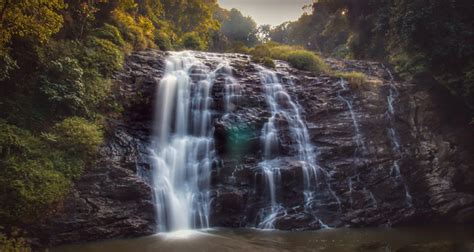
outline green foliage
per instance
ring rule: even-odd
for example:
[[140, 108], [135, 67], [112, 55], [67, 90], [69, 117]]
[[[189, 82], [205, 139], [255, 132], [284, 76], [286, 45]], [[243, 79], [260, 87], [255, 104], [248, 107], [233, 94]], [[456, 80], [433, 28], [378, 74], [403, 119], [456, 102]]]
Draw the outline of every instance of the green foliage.
[[257, 61], [264, 62], [265, 58], [270, 58], [287, 61], [289, 63], [294, 67], [301, 70], [309, 71], [317, 73], [326, 72], [330, 69], [328, 67], [320, 57], [312, 52], [297, 47], [285, 45], [281, 45], [274, 43], [267, 43], [258, 45], [250, 51], [252, 55]]
[[12, 232], [8, 236], [2, 233], [1, 226], [0, 227], [0, 251], [9, 252], [28, 252], [32, 251], [30, 247], [27, 244], [26, 240], [23, 238], [18, 234], [18, 230], [16, 230]]
[[44, 133], [39, 137], [34, 136], [28, 131], [19, 128], [0, 120], [0, 200], [4, 203], [0, 207], [0, 219], [8, 224], [15, 223], [28, 223], [45, 216], [53, 205], [59, 202], [67, 192], [72, 180], [79, 177], [87, 160], [94, 157], [102, 140], [102, 134], [100, 128], [79, 117], [68, 118], [54, 126], [50, 133]]
[[[109, 41], [93, 37], [89, 37], [88, 41], [84, 42], [76, 41], [61, 41], [48, 43], [48, 46], [41, 50], [40, 57], [41, 64], [45, 65], [39, 78], [40, 88], [40, 92], [48, 102], [49, 106], [48, 108], [54, 111], [55, 118], [61, 118], [65, 116], [78, 115], [90, 117], [94, 117], [97, 113], [99, 108], [103, 107], [111, 102], [106, 99], [109, 95], [111, 87], [111, 81], [106, 77], [111, 75], [115, 71], [121, 69], [123, 60], [123, 53], [119, 51], [118, 47]], [[82, 76], [78, 75], [82, 71]], [[52, 75], [50, 72], [57, 73]], [[68, 60], [64, 62], [66, 57]], [[54, 71], [50, 71], [51, 67]]]
[[96, 125], [88, 122], [84, 119], [79, 117], [70, 117], [72, 118], [67, 118], [53, 127], [51, 139], [59, 149], [67, 149], [72, 154], [85, 158], [94, 156], [97, 152], [99, 146], [103, 140], [103, 136], [100, 128]]
[[167, 0], [161, 0], [164, 11], [163, 17], [168, 22], [173, 31], [178, 37], [182, 38], [185, 34], [194, 32], [205, 44], [207, 48], [211, 33], [219, 29], [219, 22], [213, 18], [213, 11], [217, 5], [215, 0], [189, 0], [185, 1]]
[[413, 76], [426, 72], [428, 68], [426, 56], [421, 53], [410, 55], [405, 52], [402, 52], [397, 54], [393, 53], [390, 57], [390, 62], [395, 66], [395, 70], [401, 77], [405, 79], [409, 79]]
[[298, 69], [309, 71], [317, 73], [326, 72], [327, 68], [324, 62], [321, 58], [317, 56], [313, 53], [308, 51], [302, 50], [292, 51], [288, 56], [288, 62], [294, 67]]
[[206, 46], [197, 33], [193, 32], [189, 33], [184, 34], [181, 40], [181, 43], [184, 48], [192, 50], [204, 50]]
[[48, 148], [44, 145], [40, 138], [35, 137], [29, 132], [8, 124], [0, 120], [0, 157], [0, 166], [2, 170], [0, 174], [0, 200], [3, 204], [0, 208], [0, 219], [7, 223], [27, 223], [38, 218], [46, 213], [49, 207], [65, 194], [69, 185], [69, 181], [59, 172], [55, 170], [53, 162], [47, 158]]
[[268, 57], [264, 57], [262, 58], [255, 58], [253, 59], [255, 63], [261, 64], [267, 67], [271, 68], [275, 68], [276, 66], [276, 65], [273, 59], [272, 59]]
[[120, 10], [115, 10], [113, 13], [113, 17], [114, 23], [118, 28], [126, 41], [132, 45], [134, 49], [142, 50], [150, 47], [154, 47], [153, 38], [153, 33], [154, 27], [150, 20], [143, 16], [139, 16], [136, 18], [132, 15]]
[[317, 50], [329, 55], [336, 57], [360, 59], [371, 59], [387, 61], [393, 64], [396, 71], [402, 78], [411, 79], [419, 74], [430, 75], [452, 93], [461, 98], [474, 110], [474, 94], [472, 90], [472, 79], [468, 74], [472, 69], [474, 62], [474, 47], [473, 38], [474, 22], [472, 18], [473, 4], [469, 1], [455, 1], [435, 0], [431, 1], [417, 0], [401, 0], [359, 1], [355, 4], [346, 0], [320, 0], [314, 2], [312, 6], [312, 13], [302, 15], [298, 21], [284, 23], [272, 29], [269, 34], [272, 41], [294, 45], [300, 45], [312, 50]]
[[258, 40], [256, 36], [257, 32], [257, 26], [255, 22], [252, 18], [248, 17], [244, 17], [240, 11], [236, 9], [231, 9], [222, 22], [222, 25], [220, 30], [230, 41], [241, 42], [248, 46], [253, 46]]
[[288, 62], [290, 54], [296, 51], [302, 51], [303, 49], [297, 47], [284, 45], [277, 45], [275, 46], [271, 46], [270, 49], [270, 53], [271, 57], [278, 59], [285, 60], [287, 60]]
[[246, 46], [245, 45], [244, 43], [240, 42], [235, 42], [230, 48], [230, 52], [240, 53], [245, 54], [250, 54], [251, 50], [251, 49]]
[[337, 72], [333, 74], [335, 75], [333, 76], [342, 78], [349, 83], [349, 85], [353, 88], [359, 88], [365, 86], [366, 86], [371, 83], [368, 79], [368, 78], [364, 73], [352, 71], [353, 72]]
[[170, 36], [166, 33], [162, 31], [158, 30], [155, 30], [154, 35], [154, 42], [159, 49], [164, 50], [169, 50], [173, 49], [173, 47]]
[[65, 57], [49, 62], [45, 71], [40, 77], [40, 81], [41, 85], [40, 89], [50, 103], [53, 111], [63, 114], [73, 114], [80, 113], [80, 111], [84, 109], [84, 97], [86, 96], [85, 89], [82, 77], [83, 77], [83, 71], [77, 60]]
[[63, 22], [63, 18], [59, 11], [65, 8], [64, 0], [36, 1], [21, 1], [1, 0], [0, 3], [1, 16], [0, 21], [0, 51], [9, 45], [13, 37], [29, 38], [43, 42], [47, 41], [51, 35], [59, 31]]
[[16, 64], [15, 60], [12, 59], [10, 55], [6, 54], [2, 54], [0, 51], [0, 81], [3, 81], [8, 79], [11, 71], [18, 69], [18, 65]]
[[92, 34], [92, 36], [102, 39], [107, 40], [113, 43], [117, 46], [119, 47], [123, 47], [125, 46], [125, 42], [118, 28], [112, 25], [106, 23], [103, 27], [96, 29]]
[[119, 47], [107, 40], [101, 39], [94, 37], [89, 37], [85, 42], [85, 53], [82, 58], [82, 62], [88, 66], [86, 67], [92, 69], [96, 69], [105, 77], [109, 77], [116, 71], [122, 69], [123, 64], [124, 60], [124, 56]]

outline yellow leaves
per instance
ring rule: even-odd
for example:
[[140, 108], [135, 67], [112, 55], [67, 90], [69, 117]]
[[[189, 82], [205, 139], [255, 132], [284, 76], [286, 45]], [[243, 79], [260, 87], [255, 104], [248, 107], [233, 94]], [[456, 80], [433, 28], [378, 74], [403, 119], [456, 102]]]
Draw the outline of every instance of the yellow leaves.
[[136, 0], [120, 0], [118, 5], [118, 9], [122, 11], [126, 11], [135, 10], [138, 6], [138, 4], [134, 1]]
[[4, 47], [10, 41], [13, 36], [26, 37], [31, 36], [40, 42], [44, 42], [52, 35], [59, 31], [63, 22], [63, 16], [58, 12], [66, 7], [66, 5], [63, 0], [34, 0], [30, 1], [22, 0], [17, 1], [3, 1], [2, 6], [5, 10], [0, 23], [0, 47]]
[[153, 36], [153, 32], [155, 28], [154, 27], [151, 21], [146, 17], [140, 15], [138, 18], [138, 26], [140, 26], [145, 34], [147, 36], [151, 38]]
[[153, 33], [154, 35], [155, 28], [152, 23], [147, 17], [140, 15], [137, 17], [132, 16], [132, 15], [125, 12], [116, 9], [113, 13], [113, 18], [117, 26], [125, 39], [132, 44], [135, 49], [143, 49], [155, 46], [154, 45], [153, 40], [154, 38]]

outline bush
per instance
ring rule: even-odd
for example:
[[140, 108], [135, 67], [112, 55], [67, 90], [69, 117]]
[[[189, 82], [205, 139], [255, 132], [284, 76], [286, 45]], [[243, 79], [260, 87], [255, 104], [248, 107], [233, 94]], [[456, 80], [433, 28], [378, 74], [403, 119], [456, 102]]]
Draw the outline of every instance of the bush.
[[154, 39], [153, 35], [154, 29], [152, 22], [147, 18], [143, 16], [140, 16], [137, 18], [125, 12], [119, 10], [115, 10], [112, 14], [112, 18], [115, 24], [118, 28], [123, 37], [127, 42], [131, 43], [134, 49], [141, 50], [151, 47], [154, 47], [153, 39]]
[[255, 58], [253, 59], [255, 62], [263, 65], [270, 68], [275, 68], [276, 66], [274, 62], [274, 60], [272, 60], [272, 59], [268, 57], [263, 57], [265, 58]]
[[268, 44], [260, 44], [250, 50], [250, 54], [254, 57], [257, 58], [272, 57], [271, 49], [269, 45], [268, 47]]
[[25, 239], [20, 237], [18, 233], [18, 230], [15, 230], [8, 235], [8, 236], [2, 233], [1, 226], [0, 227], [0, 251], [11, 252], [28, 252], [33, 251], [27, 245], [27, 243]]
[[289, 55], [293, 52], [297, 50], [304, 50], [299, 47], [290, 46], [284, 45], [280, 45], [278, 46], [274, 46], [270, 48], [271, 57], [282, 60], [284, 60], [288, 61], [289, 57]]
[[190, 32], [183, 35], [181, 42], [182, 46], [187, 49], [201, 51], [201, 50], [205, 50], [206, 47], [204, 42], [203, 41], [198, 35], [198, 34], [194, 32]]
[[169, 35], [162, 31], [156, 30], [154, 33], [154, 41], [156, 45], [161, 50], [172, 50], [173, 48]]
[[[258, 61], [263, 62], [265, 58], [270, 58], [287, 61], [291, 65], [296, 68], [302, 70], [311, 71], [317, 73], [325, 72], [329, 71], [329, 68], [324, 62], [321, 58], [312, 52], [294, 46], [280, 45], [279, 44], [270, 42], [271, 43], [262, 44], [257, 46], [250, 51], [251, 55]], [[268, 64], [269, 62], [267, 59], [266, 61]]]
[[85, 164], [94, 158], [103, 139], [102, 133], [99, 127], [79, 117], [70, 117], [56, 124], [49, 133], [43, 133], [40, 137], [35, 136], [28, 131], [24, 130], [0, 120], [0, 165], [1, 169], [0, 178], [0, 219], [7, 224], [31, 223], [47, 215], [53, 206], [59, 202], [68, 191], [72, 180], [77, 179], [82, 173]]
[[3, 81], [8, 79], [10, 75], [10, 73], [19, 68], [16, 62], [8, 53], [4, 52], [3, 53], [0, 47], [0, 81]]
[[56, 146], [61, 149], [65, 149], [72, 154], [84, 158], [89, 158], [95, 156], [99, 146], [103, 140], [103, 135], [101, 129], [96, 125], [88, 122], [84, 119], [79, 117], [70, 117], [55, 125], [51, 134], [51, 140], [56, 143]]
[[82, 62], [86, 63], [88, 69], [93, 69], [99, 71], [103, 77], [109, 77], [116, 71], [122, 69], [124, 61], [124, 55], [119, 47], [107, 40], [101, 39], [94, 37], [88, 37], [85, 43], [85, 53], [82, 57]]
[[232, 44], [230, 48], [230, 52], [246, 54], [249, 54], [251, 51], [244, 43], [240, 42], [236, 42]]
[[327, 71], [327, 67], [322, 59], [311, 52], [303, 50], [300, 50], [289, 53], [288, 58], [288, 62], [294, 67], [298, 69], [319, 73]]
[[[55, 62], [59, 59], [67, 58], [71, 59], [71, 63], [67, 65], [81, 68], [83, 72], [82, 77], [75, 80], [82, 82], [83, 86], [83, 95], [77, 96], [81, 101], [81, 105], [80, 109], [66, 111], [61, 108], [57, 116], [67, 116], [78, 115], [91, 117], [95, 116], [99, 108], [107, 103], [106, 99], [109, 95], [111, 87], [111, 80], [102, 74], [110, 75], [115, 71], [121, 69], [124, 56], [118, 47], [109, 41], [93, 37], [88, 37], [87, 43], [82, 43], [74, 41], [61, 41], [50, 43], [42, 52], [41, 61], [45, 69], [50, 68], [51, 62]], [[51, 78], [44, 69], [43, 80], [42, 84], [45, 84], [44, 79], [51, 83], [63, 83], [67, 79], [71, 80], [67, 73], [63, 73], [64, 77], [58, 78]], [[59, 89], [72, 85], [66, 83], [65, 86], [58, 85]], [[72, 62], [77, 62], [79, 66], [78, 65]], [[62, 62], [66, 60], [58, 60]]]
[[57, 113], [69, 115], [79, 113], [84, 107], [85, 90], [82, 77], [83, 77], [83, 71], [77, 60], [69, 57], [64, 57], [52, 61], [48, 64], [46, 69], [43, 74], [39, 77], [40, 81], [40, 89], [50, 103], [53, 111]]
[[103, 27], [96, 29], [92, 34], [92, 36], [110, 41], [116, 45], [120, 47], [124, 47], [125, 46], [125, 42], [118, 28], [112, 25], [106, 23]]
[[347, 81], [352, 88], [359, 88], [367, 85], [371, 83], [372, 83], [364, 73], [352, 71], [353, 72], [335, 72], [334, 76], [342, 78]]
[[0, 174], [0, 201], [2, 204], [0, 207], [0, 219], [7, 224], [12, 223], [29, 223], [47, 214], [49, 207], [62, 198], [69, 188], [70, 182], [63, 174], [55, 169], [53, 161], [49, 159], [49, 154], [50, 150], [47, 144], [37, 137], [35, 137], [29, 132], [8, 124], [4, 121], [0, 121], [0, 166], [3, 170]]

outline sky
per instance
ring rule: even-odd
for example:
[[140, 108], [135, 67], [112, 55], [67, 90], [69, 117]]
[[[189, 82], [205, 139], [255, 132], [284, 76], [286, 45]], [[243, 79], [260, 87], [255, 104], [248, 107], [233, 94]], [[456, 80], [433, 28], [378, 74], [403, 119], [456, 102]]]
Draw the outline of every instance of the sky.
[[267, 24], [274, 26], [278, 25], [286, 21], [290, 21], [297, 20], [303, 13], [302, 6], [312, 3], [312, 0], [218, 0], [220, 6], [227, 9], [236, 8], [242, 12], [244, 16], [251, 16], [256, 21], [258, 25]]

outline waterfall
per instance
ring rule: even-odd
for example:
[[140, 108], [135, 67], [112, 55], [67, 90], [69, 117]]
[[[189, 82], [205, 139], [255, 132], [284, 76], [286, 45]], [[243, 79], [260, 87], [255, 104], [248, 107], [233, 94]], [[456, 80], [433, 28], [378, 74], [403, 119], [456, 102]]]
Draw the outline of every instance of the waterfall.
[[[362, 133], [361, 132], [359, 123], [357, 119], [356, 113], [355, 113], [352, 100], [343, 96], [341, 92], [344, 91], [344, 92], [350, 90], [347, 86], [347, 82], [341, 77], [339, 83], [341, 90], [337, 92], [337, 95], [340, 100], [347, 105], [353, 125], [354, 130], [354, 134], [353, 139], [356, 144], [356, 149], [354, 152], [354, 160], [358, 160], [359, 156], [364, 155], [367, 151], [366, 145], [363, 139]], [[348, 178], [348, 184], [350, 196], [349, 200], [352, 209], [353, 203], [352, 195], [353, 189], [353, 182], [354, 178], [358, 183], [361, 183], [360, 178], [359, 171], [354, 171], [354, 175]], [[369, 190], [363, 184], [363, 192], [368, 195], [374, 207], [377, 207], [377, 203], [373, 193]]]
[[217, 72], [224, 76], [224, 85], [225, 89], [224, 94], [224, 108], [226, 115], [227, 115], [235, 110], [242, 96], [241, 91], [241, 87], [232, 74], [232, 68], [227, 60], [223, 62], [217, 68]]
[[[268, 120], [264, 125], [261, 134], [261, 138], [263, 149], [263, 161], [259, 164], [264, 175], [270, 201], [270, 205], [269, 209], [263, 209], [260, 214], [262, 219], [256, 227], [266, 229], [274, 229], [276, 219], [279, 215], [286, 216], [286, 210], [279, 201], [278, 196], [278, 188], [281, 182], [281, 175], [279, 163], [281, 156], [279, 152], [279, 121], [284, 120], [288, 123], [292, 140], [296, 144], [297, 156], [293, 158], [301, 162], [303, 171], [304, 199], [305, 210], [310, 213], [317, 187], [318, 172], [323, 173], [326, 179], [328, 174], [316, 164], [316, 152], [314, 147], [311, 143], [307, 127], [301, 116], [301, 108], [296, 104], [285, 90], [276, 73], [260, 66], [256, 66], [260, 76], [264, 89], [264, 97], [271, 114]], [[327, 183], [329, 190], [339, 203], [339, 201]]]
[[387, 97], [387, 108], [386, 117], [388, 121], [389, 127], [387, 128], [388, 136], [392, 144], [393, 152], [396, 158], [393, 162], [391, 173], [392, 177], [398, 182], [402, 184], [405, 192], [405, 199], [407, 207], [412, 207], [412, 197], [409, 191], [408, 185], [405, 180], [400, 171], [400, 167], [399, 163], [402, 157], [402, 149], [399, 136], [395, 128], [395, 109], [394, 104], [399, 94], [397, 89], [394, 83], [394, 78], [390, 70], [387, 67], [386, 70], [390, 78], [389, 87], [389, 93]]
[[156, 208], [158, 231], [173, 231], [209, 227], [210, 201], [209, 191], [211, 166], [215, 158], [214, 143], [212, 134], [211, 113], [210, 107], [213, 101], [210, 95], [215, 73], [193, 56], [191, 52], [171, 53], [166, 62], [166, 67], [164, 76], [160, 82], [156, 97], [152, 144], [150, 150], [152, 162], [152, 181], [154, 188], [154, 197]]
[[[353, 124], [355, 133], [354, 137], [354, 141], [356, 142], [357, 147], [356, 152], [360, 150], [364, 152], [366, 151], [366, 147], [360, 130], [360, 126], [355, 113], [354, 110], [352, 102], [349, 99], [342, 96], [341, 91], [338, 91], [337, 96], [338, 94], [338, 98], [346, 104], [349, 110], [350, 114]], [[343, 78], [340, 78], [339, 84], [342, 89], [342, 91], [346, 91], [348, 90], [347, 83]]]

